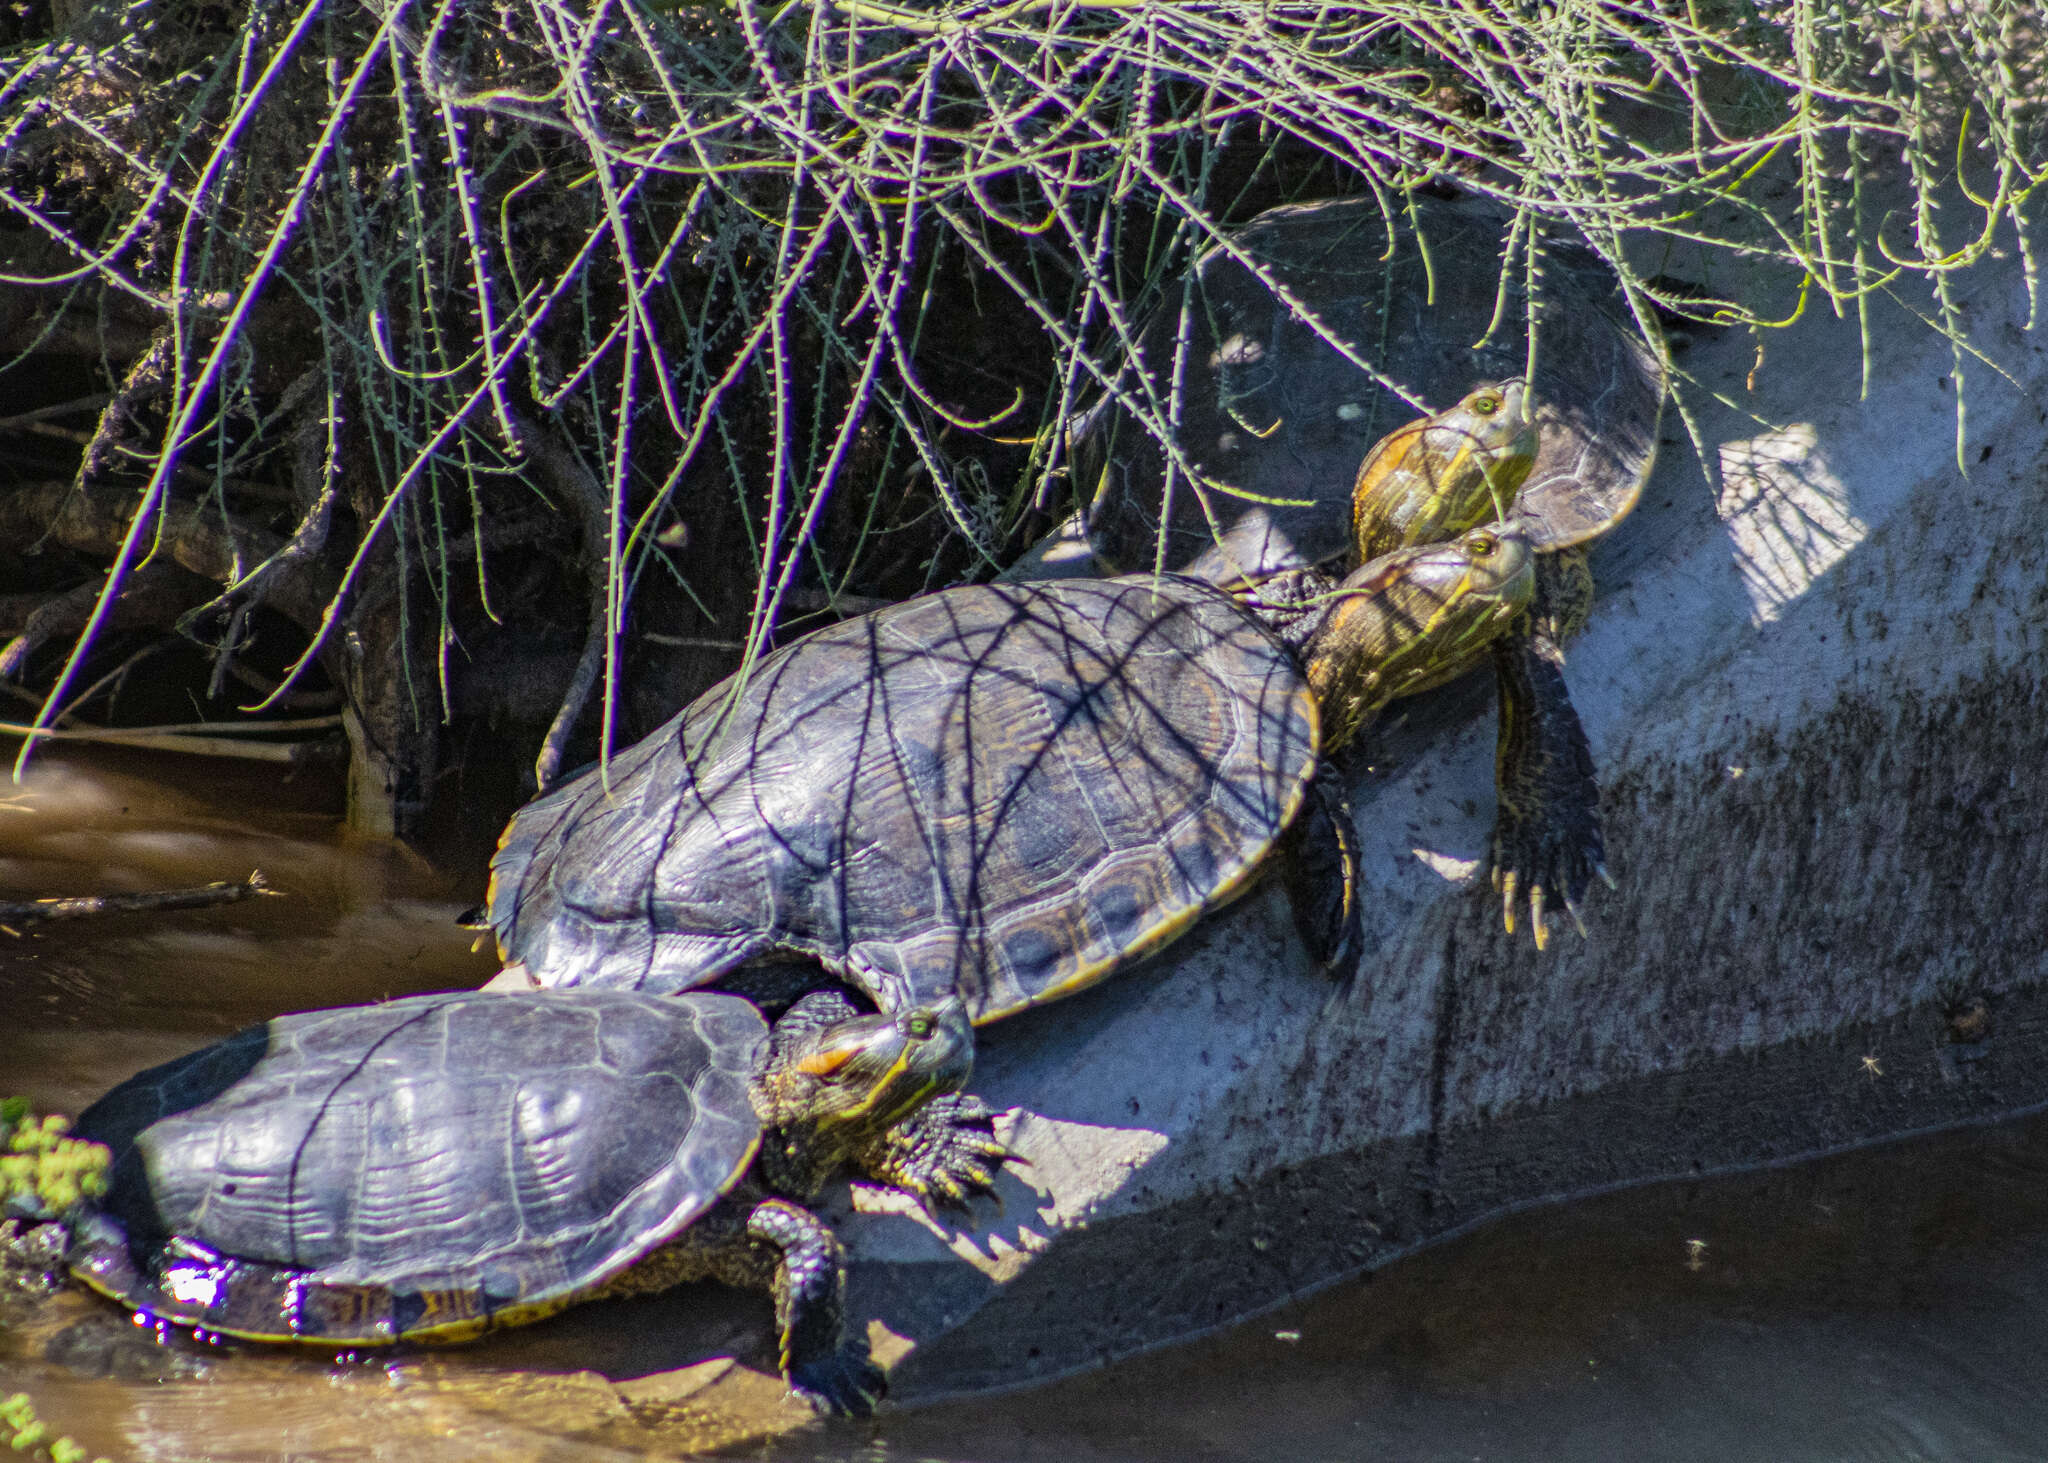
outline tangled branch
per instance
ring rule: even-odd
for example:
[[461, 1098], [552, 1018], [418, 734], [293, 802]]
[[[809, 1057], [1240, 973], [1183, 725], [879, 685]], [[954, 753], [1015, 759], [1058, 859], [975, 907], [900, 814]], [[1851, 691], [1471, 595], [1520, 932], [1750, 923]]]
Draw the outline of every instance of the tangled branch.
[[[1259, 208], [1309, 194], [1370, 195], [1397, 222], [1413, 189], [1447, 177], [1508, 207], [1502, 268], [1515, 269], [1534, 225], [1575, 234], [1617, 271], [1641, 313], [1670, 298], [1631, 245], [1649, 237], [1788, 266], [1839, 311], [1917, 274], [1968, 365], [1952, 278], [2009, 230], [2023, 242], [2043, 176], [2040, 21], [2018, 0], [1787, 0], [1764, 6], [1669, 0], [1406, 0], [1369, 10], [1296, 0], [739, 1], [656, 14], [620, 0], [144, 0], [100, 9], [0, 64], [0, 227], [16, 246], [6, 283], [34, 306], [0, 305], [0, 367], [88, 352], [112, 390], [68, 489], [83, 504], [118, 498], [119, 534], [95, 531], [100, 568], [6, 665], [19, 672], [59, 628], [72, 644], [35, 721], [44, 727], [165, 548], [217, 589], [177, 600], [183, 632], [215, 639], [218, 687], [250, 605], [278, 605], [305, 635], [268, 682], [283, 696], [316, 665], [351, 698], [360, 754], [413, 759], [396, 804], [427, 797], [434, 735], [452, 705], [450, 664], [513, 622], [552, 635], [554, 606], [575, 591], [577, 652], [540, 759], [551, 772], [601, 671], [600, 747], [611, 743], [628, 659], [677, 646], [737, 644], [758, 656], [793, 606], [901, 593], [996, 566], [1065, 482], [1063, 422], [1105, 394], [1165, 445], [1180, 411], [1173, 380], [1140, 360], [1144, 320], [1178, 298], [1187, 265]], [[1878, 159], [1896, 154], [1912, 187], [1910, 217], [1878, 209], [1864, 187]], [[1722, 318], [1765, 329], [1764, 305], [1728, 290]], [[366, 664], [369, 622], [397, 661], [388, 676]], [[33, 498], [43, 534], [75, 510]], [[573, 528], [547, 527], [536, 490]], [[1370, 373], [1370, 352], [1329, 340]]]

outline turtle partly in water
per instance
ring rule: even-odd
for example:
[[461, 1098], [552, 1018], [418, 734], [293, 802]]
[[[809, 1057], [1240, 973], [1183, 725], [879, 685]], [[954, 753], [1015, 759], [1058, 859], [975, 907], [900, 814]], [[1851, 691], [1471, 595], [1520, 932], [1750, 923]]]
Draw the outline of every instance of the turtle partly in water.
[[1349, 811], [1322, 768], [1324, 755], [1391, 699], [1503, 632], [1533, 595], [1532, 550], [1519, 536], [1486, 530], [1376, 559], [1327, 593], [1264, 609], [1201, 581], [1178, 576], [988, 584], [942, 591], [823, 629], [766, 657], [743, 679], [720, 685], [608, 765], [555, 789], [514, 816], [495, 856], [487, 913], [507, 964], [501, 983], [678, 990], [717, 984], [745, 990], [751, 970], [795, 958], [822, 968], [893, 1012], [958, 994], [977, 1025], [1082, 988], [1169, 942], [1278, 857], [1310, 952], [1340, 967], [1355, 957], [1359, 882]]
[[935, 1094], [956, 1091], [970, 1071], [972, 1042], [958, 1002], [863, 1017], [842, 995], [820, 991], [794, 1004], [771, 1028], [752, 1002], [709, 991], [677, 997], [595, 990], [522, 995], [451, 993], [279, 1017], [127, 1080], [83, 1112], [74, 1134], [112, 1151], [108, 1190], [73, 1219], [66, 1263], [78, 1279], [150, 1320], [248, 1339], [344, 1349], [414, 1342], [447, 1343], [539, 1319], [577, 1302], [708, 1277], [768, 1289], [775, 1298], [782, 1370], [793, 1391], [825, 1409], [865, 1414], [885, 1388], [860, 1335], [844, 1326], [842, 1249], [805, 1204], [838, 1167], [928, 1189], [931, 1169], [950, 1167], [952, 1185], [983, 1186], [996, 1151], [973, 1136], [921, 1130], [905, 1119]]
[[[1561, 900], [1573, 919], [1593, 879], [1607, 877], [1592, 759], [1562, 676], [1562, 643], [1591, 608], [1591, 580], [1582, 546], [1616, 526], [1635, 507], [1654, 457], [1664, 391], [1663, 369], [1604, 267], [1582, 248], [1531, 238], [1529, 226], [1481, 197], [1445, 201], [1416, 193], [1389, 213], [1371, 198], [1274, 208], [1194, 264], [1186, 306], [1162, 310], [1142, 328], [1143, 356], [1161, 376], [1152, 389], [1107, 392], [1071, 432], [1073, 474], [1082, 495], [1086, 555], [1069, 557], [1064, 573], [1159, 565], [1254, 593], [1299, 592], [1303, 572], [1331, 576], [1399, 546], [1434, 541], [1498, 516], [1541, 555], [1533, 612], [1513, 632], [1445, 667], [1444, 681], [1491, 657], [1500, 687], [1499, 812], [1486, 855], [1509, 930], [1524, 900], [1538, 944], [1545, 942], [1545, 903]], [[1463, 409], [1485, 401], [1535, 426], [1534, 455], [1518, 466], [1512, 502], [1504, 505], [1499, 482], [1449, 470], [1462, 447], [1443, 424]], [[1178, 382], [1171, 454], [1132, 414], [1131, 402], [1166, 398]], [[1466, 413], [1470, 441], [1497, 446], [1500, 439]], [[1503, 255], [1531, 259], [1536, 267], [1501, 270]], [[1421, 420], [1381, 438], [1390, 424], [1417, 412]]]

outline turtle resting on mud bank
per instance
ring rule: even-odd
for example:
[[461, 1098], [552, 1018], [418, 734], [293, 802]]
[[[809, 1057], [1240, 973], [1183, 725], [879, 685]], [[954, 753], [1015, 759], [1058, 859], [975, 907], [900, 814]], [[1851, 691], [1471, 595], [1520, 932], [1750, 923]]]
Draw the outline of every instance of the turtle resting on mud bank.
[[[1500, 691], [1499, 811], [1485, 857], [1510, 932], [1524, 902], [1539, 946], [1546, 940], [1545, 907], [1562, 903], [1572, 919], [1594, 880], [1606, 877], [1596, 784], [1583, 730], [1564, 689], [1560, 643], [1583, 624], [1593, 594], [1583, 546], [1615, 527], [1635, 506], [1654, 459], [1665, 388], [1664, 369], [1604, 263], [1479, 196], [1448, 200], [1412, 193], [1390, 211], [1374, 198], [1330, 200], [1267, 210], [1202, 257], [1141, 329], [1139, 350], [1071, 431], [1071, 471], [1083, 512], [1036, 556], [1044, 573], [1115, 572], [1158, 566], [1251, 594], [1298, 592], [1304, 575], [1324, 584], [1394, 547], [1441, 541], [1495, 516], [1511, 524], [1539, 554], [1536, 597], [1528, 618], [1437, 678], [1446, 681], [1491, 659]], [[1472, 431], [1477, 408], [1488, 401], [1534, 423], [1527, 457], [1514, 453], [1512, 502], [1464, 498], [1457, 417]]]
[[[822, 968], [892, 1012], [957, 997], [978, 1025], [1087, 986], [1166, 944], [1277, 861], [1284, 864], [1302, 938], [1325, 966], [1355, 962], [1360, 880], [1350, 813], [1323, 760], [1387, 702], [1462, 668], [1525, 615], [1534, 595], [1533, 551], [1524, 534], [1488, 528], [1381, 556], [1337, 584], [1289, 600], [1253, 601], [1181, 575], [970, 586], [917, 599], [813, 633], [710, 692], [635, 747], [531, 804], [513, 819], [496, 856], [487, 913], [508, 968], [497, 984], [680, 990], [717, 985], [738, 989], [793, 960]], [[1529, 430], [1506, 411], [1453, 434], [1464, 450], [1435, 480], [1440, 489], [1487, 504], [1502, 500], [1504, 464], [1527, 463]]]
[[[339, 1349], [459, 1341], [542, 1318], [580, 1301], [708, 1278], [769, 1290], [775, 1301], [781, 1371], [796, 1394], [829, 1411], [865, 1415], [886, 1389], [860, 1329], [844, 1325], [843, 1256], [835, 1236], [804, 1205], [842, 1167], [916, 1190], [985, 1191], [1005, 1153], [981, 1127], [956, 1125], [930, 1099], [959, 1089], [971, 1068], [971, 1039], [959, 1004], [862, 1016], [838, 993], [809, 994], [771, 1025], [751, 1002], [710, 992], [674, 997], [596, 990], [521, 996], [453, 992], [277, 1018], [127, 1080], [81, 1114], [72, 1143], [104, 1145], [111, 1158], [99, 1197], [72, 1203], [63, 1263], [75, 1277], [150, 1321], [246, 1339]], [[49, 1255], [48, 1227], [17, 1239], [17, 1248]]]

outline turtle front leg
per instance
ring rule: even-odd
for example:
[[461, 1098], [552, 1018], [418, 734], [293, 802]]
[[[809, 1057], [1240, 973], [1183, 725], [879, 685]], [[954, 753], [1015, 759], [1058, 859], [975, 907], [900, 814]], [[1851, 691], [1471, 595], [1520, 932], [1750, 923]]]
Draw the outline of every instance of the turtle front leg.
[[[949, 1019], [942, 1008], [915, 1008], [887, 1017], [864, 1015], [839, 991], [818, 991], [798, 1002], [773, 1026], [771, 1056], [757, 1084], [756, 1105], [769, 1128], [760, 1159], [766, 1181], [779, 1192], [806, 1198], [815, 1194], [830, 1174], [845, 1165], [880, 1183], [902, 1189], [929, 1211], [934, 1203], [964, 1208], [974, 1195], [989, 1192], [1002, 1163], [1015, 1157], [993, 1134], [994, 1112], [981, 1099], [956, 1091], [971, 1070], [971, 1030], [958, 1006]], [[844, 1083], [867, 1043], [879, 1038], [878, 1026], [891, 1025], [924, 1033], [918, 1039], [943, 1044], [950, 1053], [943, 1072], [932, 1071], [909, 1103], [853, 1104], [854, 1119], [823, 1136], [815, 1122], [833, 1082]], [[870, 1082], [887, 1076], [854, 1079], [850, 1098], [860, 1098]]]
[[1534, 938], [1539, 950], [1547, 946], [1546, 904], [1559, 898], [1582, 937], [1586, 934], [1579, 908], [1594, 878], [1614, 883], [1605, 866], [1597, 781], [1586, 735], [1568, 694], [1562, 671], [1563, 655], [1554, 637], [1527, 619], [1515, 632], [1496, 639], [1491, 649], [1499, 688], [1499, 729], [1496, 764], [1498, 811], [1487, 855], [1492, 887], [1501, 894], [1504, 926], [1514, 932], [1518, 900], [1526, 899]]
[[975, 1196], [993, 1194], [995, 1179], [1004, 1163], [1023, 1161], [994, 1135], [995, 1111], [973, 1093], [941, 1095], [885, 1131], [870, 1148], [854, 1155], [853, 1163], [867, 1178], [910, 1194], [930, 1213], [934, 1206], [966, 1210]]
[[844, 1251], [834, 1234], [810, 1212], [787, 1200], [772, 1197], [756, 1205], [747, 1219], [747, 1238], [773, 1249], [779, 1257], [771, 1281], [779, 1339], [779, 1366], [793, 1392], [822, 1410], [857, 1417], [868, 1416], [887, 1390], [885, 1374], [872, 1363], [864, 1334], [847, 1334], [844, 1315]]
[[1362, 940], [1359, 921], [1359, 901], [1362, 881], [1355, 827], [1349, 804], [1329, 763], [1324, 760], [1311, 782], [1301, 810], [1283, 837], [1279, 852], [1297, 929], [1311, 955], [1327, 970], [1347, 976], [1358, 961]]

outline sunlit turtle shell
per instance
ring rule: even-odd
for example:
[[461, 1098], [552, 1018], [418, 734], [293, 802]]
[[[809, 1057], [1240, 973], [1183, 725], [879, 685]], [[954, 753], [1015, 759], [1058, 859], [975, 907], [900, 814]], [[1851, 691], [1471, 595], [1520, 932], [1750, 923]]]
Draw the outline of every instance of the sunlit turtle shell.
[[668, 998], [592, 990], [521, 1001], [472, 991], [280, 1017], [124, 1082], [82, 1113], [76, 1131], [113, 1149], [112, 1187], [101, 1215], [85, 1220], [69, 1261], [77, 1277], [126, 1306], [164, 1320], [255, 1340], [353, 1345], [456, 1340], [551, 1313], [600, 1286], [698, 1219], [748, 1169], [762, 1134], [747, 1089], [767, 1043], [767, 1023], [749, 1002], [714, 994]]
[[1317, 704], [1287, 650], [1236, 601], [1200, 582], [1134, 579], [974, 586], [921, 598], [819, 631], [765, 659], [739, 687], [720, 686], [610, 764], [541, 798], [514, 817], [494, 862], [488, 913], [505, 957], [548, 985], [601, 984], [670, 991], [707, 984], [753, 960], [788, 955], [813, 958], [892, 1009], [957, 990], [977, 1024], [1086, 986], [1172, 937], [1243, 885], [1300, 808], [1319, 753]]

